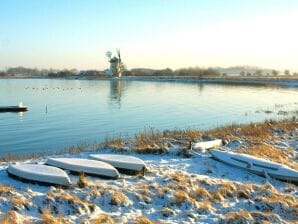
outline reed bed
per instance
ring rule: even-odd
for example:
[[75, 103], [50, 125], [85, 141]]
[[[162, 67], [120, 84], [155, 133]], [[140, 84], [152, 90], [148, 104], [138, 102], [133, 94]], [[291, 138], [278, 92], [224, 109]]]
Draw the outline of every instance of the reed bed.
[[[117, 136], [107, 137], [103, 143], [90, 143], [84, 142], [68, 147], [64, 149], [51, 152], [39, 153], [28, 155], [7, 155], [0, 158], [0, 162], [7, 162], [25, 160], [41, 158], [47, 155], [60, 154], [78, 154], [82, 152], [90, 152], [108, 148], [118, 151], [134, 151], [138, 153], [155, 154], [162, 154], [166, 153], [170, 150], [170, 146], [174, 144], [179, 145], [183, 149], [189, 149], [189, 141], [201, 141], [207, 138], [211, 139], [218, 138], [232, 140], [245, 140], [250, 146], [254, 146], [254, 149], [246, 153], [253, 154], [258, 151], [262, 151], [264, 149], [257, 150], [257, 147], [266, 147], [264, 146], [255, 146], [261, 143], [276, 139], [273, 131], [285, 132], [297, 129], [298, 125], [297, 119], [294, 117], [291, 119], [287, 119], [279, 121], [274, 121], [272, 120], [259, 123], [243, 124], [234, 124], [205, 131], [193, 129], [159, 131], [153, 128], [148, 128], [141, 132], [135, 134], [134, 138], [122, 137], [121, 135]], [[276, 159], [282, 154], [278, 153], [275, 158]]]

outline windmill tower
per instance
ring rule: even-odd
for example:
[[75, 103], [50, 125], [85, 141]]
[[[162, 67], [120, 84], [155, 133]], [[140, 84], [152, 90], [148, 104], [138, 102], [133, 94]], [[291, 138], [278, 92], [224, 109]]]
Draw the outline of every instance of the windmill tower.
[[121, 77], [122, 75], [122, 71], [123, 65], [121, 60], [120, 49], [116, 49], [118, 58], [117, 56], [116, 58], [116, 56], [112, 57], [112, 54], [109, 50], [106, 54], [107, 58], [108, 57], [110, 64], [110, 72], [113, 76], [117, 77]]

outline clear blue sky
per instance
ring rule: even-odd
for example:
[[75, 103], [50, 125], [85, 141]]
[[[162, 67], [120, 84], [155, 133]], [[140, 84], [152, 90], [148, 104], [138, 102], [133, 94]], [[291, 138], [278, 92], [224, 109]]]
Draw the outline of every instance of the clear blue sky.
[[298, 36], [297, 26], [298, 20], [298, 0], [292, 0], [157, 0], [112, 0], [108, 1], [92, 0], [0, 0], [0, 69], [12, 66], [21, 66], [43, 68], [103, 69], [107, 67], [105, 52], [117, 48], [121, 48], [123, 59], [129, 68], [138, 67], [162, 68], [169, 67], [174, 68], [194, 66], [216, 66], [253, 65], [281, 69], [288, 68], [292, 70], [297, 70]]

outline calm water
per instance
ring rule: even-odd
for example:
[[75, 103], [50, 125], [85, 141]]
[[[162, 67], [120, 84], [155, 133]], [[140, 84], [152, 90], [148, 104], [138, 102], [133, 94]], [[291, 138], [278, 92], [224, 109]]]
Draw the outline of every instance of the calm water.
[[[284, 116], [276, 114], [281, 110], [298, 110], [298, 91], [294, 89], [259, 87], [216, 85], [191, 83], [157, 82], [152, 82], [108, 80], [91, 81], [85, 80], [55, 80], [23, 79], [0, 79], [0, 105], [15, 105], [22, 101], [30, 107], [30, 111], [22, 114], [16, 113], [0, 113], [0, 156], [7, 154], [20, 154], [63, 149], [64, 147], [86, 141], [90, 142], [104, 140], [106, 136], [111, 136], [119, 134], [130, 135], [147, 127], [152, 127], [162, 130], [176, 128], [196, 128], [205, 129], [232, 123], [244, 123], [263, 120], [267, 118], [280, 118]], [[263, 110], [270, 110], [274, 113], [264, 113]]]

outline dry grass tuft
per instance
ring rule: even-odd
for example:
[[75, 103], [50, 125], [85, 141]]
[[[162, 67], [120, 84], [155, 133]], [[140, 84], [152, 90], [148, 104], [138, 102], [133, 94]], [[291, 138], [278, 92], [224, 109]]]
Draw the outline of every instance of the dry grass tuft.
[[188, 200], [188, 196], [187, 193], [181, 190], [176, 190], [175, 192], [174, 190], [175, 202], [177, 205], [181, 205], [183, 203]]
[[13, 187], [6, 185], [0, 184], [0, 196], [3, 195], [9, 194], [13, 194], [15, 191]]
[[168, 143], [163, 137], [163, 133], [160, 132], [152, 128], [148, 128], [150, 129], [146, 129], [142, 132], [136, 134], [134, 140], [133, 144], [136, 151], [140, 153], [151, 154], [162, 154], [167, 152], [168, 148]]
[[218, 187], [217, 192], [221, 194], [224, 198], [233, 197], [235, 195], [237, 187], [236, 189], [236, 187], [234, 183], [230, 181], [226, 181], [224, 182], [219, 184]]
[[22, 196], [15, 196], [11, 198], [11, 203], [13, 208], [16, 209], [17, 209], [23, 206], [27, 208], [28, 208], [29, 201], [28, 200], [28, 199]]
[[63, 204], [67, 206], [60, 206], [61, 208], [68, 209], [64, 212], [73, 213], [77, 213], [81, 214], [83, 211], [88, 212], [93, 211], [95, 207], [95, 205], [86, 201], [81, 200], [78, 196], [74, 195], [60, 189], [59, 191], [59, 189], [54, 191], [49, 191], [46, 196], [46, 203], [50, 203], [51, 208], [53, 208], [54, 213], [56, 213], [60, 212], [54, 209], [55, 208], [57, 208], [57, 204]]
[[254, 211], [250, 213], [256, 223], [264, 223], [262, 224], [268, 223], [266, 224], [275, 223], [282, 223], [282, 221], [279, 216], [275, 213], [266, 212], [266, 213], [261, 212], [257, 211]]
[[226, 214], [225, 213], [225, 217], [224, 220], [229, 223], [246, 223], [253, 220], [253, 218], [250, 213], [246, 210], [241, 210], [237, 212], [230, 212]]
[[50, 210], [44, 210], [42, 213], [41, 219], [41, 223], [44, 224], [61, 224], [65, 223], [62, 217], [55, 217], [51, 214]]
[[143, 216], [141, 216], [137, 218], [133, 223], [134, 224], [154, 224], [154, 222], [150, 221], [147, 217]]
[[113, 224], [115, 223], [113, 219], [110, 216], [106, 214], [101, 214], [99, 215], [95, 218], [91, 220], [91, 223], [94, 224]]
[[104, 144], [104, 148], [109, 148], [119, 150], [123, 150], [125, 148], [126, 142], [121, 136], [117, 137], [111, 137], [113, 138], [107, 137], [105, 140]]
[[197, 200], [204, 200], [211, 199], [212, 197], [208, 190], [204, 188], [200, 187], [196, 187], [198, 188], [196, 189], [192, 196]]
[[89, 184], [89, 182], [87, 178], [83, 172], [81, 172], [78, 179], [77, 184], [79, 188], [84, 188], [88, 186]]
[[220, 202], [224, 200], [225, 200], [225, 198], [220, 192], [216, 191], [217, 192], [212, 193], [212, 197], [213, 195], [212, 200], [214, 202]]
[[21, 224], [18, 220], [17, 216], [15, 211], [8, 211], [5, 217], [3, 218], [5, 219], [0, 219], [0, 223], [3, 224]]
[[126, 205], [129, 201], [128, 197], [123, 193], [119, 191], [114, 190], [110, 192], [111, 196], [111, 200], [110, 204], [112, 205], [121, 206]]
[[175, 173], [171, 175], [172, 180], [179, 182], [184, 182], [182, 183], [188, 182], [189, 179], [182, 173], [180, 172], [175, 172]]
[[195, 141], [203, 136], [203, 132], [195, 129], [186, 129], [184, 130], [179, 130], [167, 131], [163, 132], [163, 136], [167, 138], [172, 138], [174, 139], [186, 141], [186, 142], [191, 141]]
[[293, 162], [289, 155], [291, 155], [290, 154], [288, 150], [286, 151], [282, 150], [270, 145], [266, 144], [257, 144], [255, 145], [251, 145], [249, 148], [245, 149], [241, 149], [240, 152], [248, 154], [256, 157], [265, 159], [271, 161], [281, 163], [287, 165], [291, 167], [296, 168], [298, 167], [298, 164]]
[[202, 202], [198, 203], [198, 207], [197, 205], [199, 213], [204, 213], [213, 212], [215, 210], [212, 205], [211, 202], [207, 201]]

